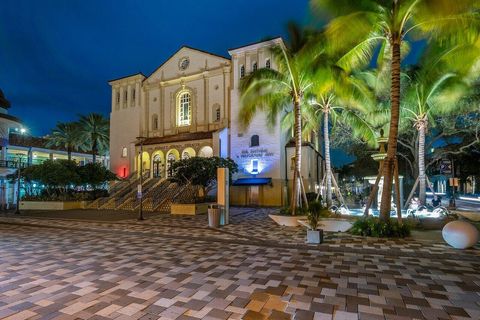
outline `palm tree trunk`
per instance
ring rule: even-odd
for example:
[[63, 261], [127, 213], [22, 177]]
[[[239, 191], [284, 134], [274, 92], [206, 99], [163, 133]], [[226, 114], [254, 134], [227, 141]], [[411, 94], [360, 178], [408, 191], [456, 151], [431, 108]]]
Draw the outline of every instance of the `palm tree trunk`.
[[69, 145], [67, 148], [67, 155], [68, 161], [71, 161], [72, 155], [72, 149]]
[[301, 173], [301, 149], [302, 145], [301, 126], [301, 114], [300, 99], [296, 98], [294, 101], [294, 116], [295, 120], [294, 127], [295, 153], [295, 163], [293, 185], [292, 192], [291, 205], [291, 209], [292, 215], [295, 215], [298, 204], [300, 200], [301, 184], [300, 185]]
[[419, 132], [418, 164], [419, 190], [419, 201], [421, 205], [426, 205], [426, 187], [425, 164], [425, 124], [421, 123], [418, 128]]
[[96, 161], [97, 145], [97, 140], [95, 139], [93, 139], [95, 137], [92, 137], [92, 156], [92, 160], [95, 165]]
[[395, 159], [397, 151], [397, 145], [399, 121], [400, 99], [400, 67], [401, 61], [400, 48], [401, 38], [399, 34], [393, 34], [391, 42], [392, 49], [391, 76], [391, 115], [389, 133], [387, 155], [385, 160], [383, 188], [381, 200], [380, 213], [380, 219], [385, 220], [389, 219], [390, 215], [393, 178], [394, 172], [393, 173]]
[[327, 208], [330, 208], [332, 204], [332, 178], [331, 165], [330, 152], [329, 129], [329, 114], [327, 109], [324, 113], [324, 145], [325, 149], [324, 151], [326, 167], [326, 198]]

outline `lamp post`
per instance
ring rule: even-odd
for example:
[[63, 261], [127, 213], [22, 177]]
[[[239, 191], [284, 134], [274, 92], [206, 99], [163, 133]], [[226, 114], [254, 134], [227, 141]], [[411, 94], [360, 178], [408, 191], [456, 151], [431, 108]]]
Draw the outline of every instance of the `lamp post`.
[[19, 209], [20, 203], [20, 188], [21, 170], [21, 165], [22, 161], [21, 160], [21, 156], [19, 156], [18, 159], [17, 177], [17, 181], [16, 200], [16, 205], [15, 214], [20, 214], [20, 207]]
[[137, 188], [137, 192], [140, 202], [139, 209], [139, 213], [138, 220], [140, 221], [144, 220], [143, 211], [143, 196], [142, 192], [143, 178], [143, 143], [146, 138], [147, 137], [140, 136], [136, 138], [138, 142], [139, 140], [140, 146], [140, 163], [139, 167], [140, 175], [140, 182]]

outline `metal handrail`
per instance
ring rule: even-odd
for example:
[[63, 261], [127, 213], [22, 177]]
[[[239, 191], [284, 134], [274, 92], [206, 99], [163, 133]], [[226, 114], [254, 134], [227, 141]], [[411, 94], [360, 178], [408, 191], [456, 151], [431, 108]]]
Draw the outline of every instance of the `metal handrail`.
[[0, 160], [0, 167], [7, 168], [14, 168], [12, 169], [24, 168], [28, 166], [28, 163], [24, 162], [20, 162], [16, 160]]

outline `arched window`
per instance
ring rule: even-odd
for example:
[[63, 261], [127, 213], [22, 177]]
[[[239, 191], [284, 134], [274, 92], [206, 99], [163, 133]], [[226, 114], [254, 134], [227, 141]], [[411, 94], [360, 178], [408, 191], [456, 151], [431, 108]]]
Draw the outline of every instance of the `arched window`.
[[156, 114], [152, 115], [152, 130], [158, 130], [159, 124], [158, 120], [158, 116], [159, 115]]
[[245, 75], [245, 69], [244, 65], [241, 65], [240, 70], [240, 78], [243, 78]]
[[270, 59], [266, 59], [265, 66], [268, 70], [269, 69], [271, 68], [271, 64]]
[[186, 92], [179, 94], [177, 110], [178, 108], [178, 126], [189, 126], [191, 123], [191, 97], [190, 93]]
[[252, 70], [253, 72], [257, 71], [258, 65], [257, 67], [257, 62], [254, 62], [252, 66]]
[[175, 162], [176, 158], [174, 154], [170, 153], [167, 157], [167, 177], [172, 177], [173, 175], [173, 171], [172, 164]]
[[127, 147], [123, 147], [122, 150], [122, 157], [125, 158], [128, 156], [128, 151]]
[[184, 151], [182, 154], [182, 160], [185, 159], [189, 159], [190, 157], [190, 155], [188, 151]]
[[153, 161], [153, 177], [158, 178], [162, 177], [161, 176], [163, 164], [162, 163], [161, 156], [158, 154], [154, 156]]
[[254, 147], [259, 146], [259, 136], [257, 135], [253, 135], [251, 138], [250, 147]]

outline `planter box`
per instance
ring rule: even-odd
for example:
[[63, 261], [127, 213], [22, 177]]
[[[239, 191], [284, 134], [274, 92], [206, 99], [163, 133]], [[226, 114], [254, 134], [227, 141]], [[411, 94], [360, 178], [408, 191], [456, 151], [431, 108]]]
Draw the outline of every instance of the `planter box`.
[[299, 220], [303, 220], [307, 218], [306, 216], [294, 216], [276, 215], [270, 214], [269, 217], [279, 225], [293, 227], [299, 226], [300, 225], [298, 221]]
[[208, 208], [208, 204], [206, 203], [200, 203], [198, 204], [172, 204], [171, 207], [171, 214], [178, 215], [192, 215], [203, 214], [207, 213]]
[[314, 244], [319, 244], [323, 242], [323, 230], [321, 229], [319, 230], [307, 230], [307, 243]]
[[85, 209], [87, 201], [20, 201], [20, 210], [62, 210], [81, 209]]

